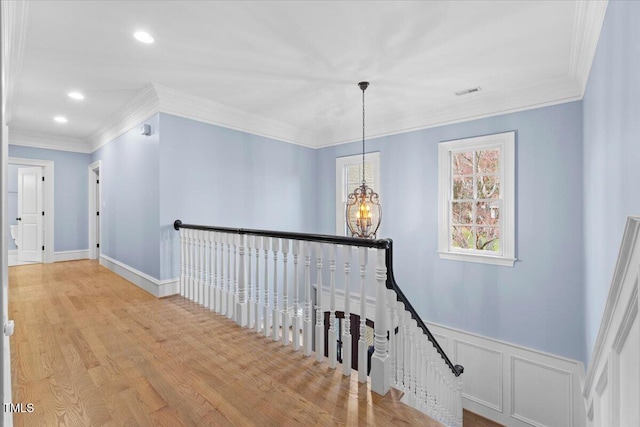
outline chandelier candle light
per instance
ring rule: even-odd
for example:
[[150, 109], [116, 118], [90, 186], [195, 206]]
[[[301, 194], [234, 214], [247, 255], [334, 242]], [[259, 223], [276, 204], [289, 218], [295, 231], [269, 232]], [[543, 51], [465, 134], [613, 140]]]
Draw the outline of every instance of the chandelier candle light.
[[351, 233], [352, 237], [357, 237], [375, 239], [379, 227], [381, 222], [381, 206], [379, 203], [379, 195], [372, 188], [367, 186], [365, 175], [365, 111], [364, 92], [370, 84], [367, 82], [360, 82], [358, 85], [362, 91], [362, 115], [363, 119], [362, 123], [362, 180], [361, 185], [354, 189], [354, 191], [347, 196], [346, 217], [347, 225]]

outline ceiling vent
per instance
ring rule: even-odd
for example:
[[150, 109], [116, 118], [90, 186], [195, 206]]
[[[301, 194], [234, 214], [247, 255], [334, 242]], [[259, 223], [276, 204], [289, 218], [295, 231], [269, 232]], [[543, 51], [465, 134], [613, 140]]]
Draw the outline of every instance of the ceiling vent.
[[455, 95], [459, 96], [468, 94], [478, 92], [481, 90], [481, 87], [477, 86], [479, 87], [470, 88], [455, 92]]

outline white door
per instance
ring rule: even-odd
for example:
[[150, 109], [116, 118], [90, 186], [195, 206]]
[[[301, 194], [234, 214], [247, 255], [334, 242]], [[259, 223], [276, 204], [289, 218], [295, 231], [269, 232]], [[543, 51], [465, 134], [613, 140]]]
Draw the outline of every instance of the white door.
[[42, 190], [42, 179], [43, 173], [41, 167], [18, 168], [18, 261], [42, 262], [43, 256], [43, 213]]
[[100, 202], [100, 195], [99, 174], [99, 170], [96, 170], [96, 221], [95, 225], [96, 229], [96, 258], [100, 258], [100, 211], [101, 207]]

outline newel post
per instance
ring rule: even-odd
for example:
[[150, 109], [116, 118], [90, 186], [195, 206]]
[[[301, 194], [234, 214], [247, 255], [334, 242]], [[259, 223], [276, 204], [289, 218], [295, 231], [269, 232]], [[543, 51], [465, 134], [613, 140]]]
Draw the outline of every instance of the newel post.
[[238, 254], [239, 252], [238, 279], [238, 299], [236, 307], [236, 322], [242, 327], [246, 327], [248, 324], [247, 288], [245, 264], [245, 235], [241, 233], [238, 237], [239, 243]]
[[387, 310], [386, 277], [387, 273], [385, 261], [385, 249], [376, 249], [376, 266], [375, 270], [376, 286], [375, 328], [375, 350], [371, 362], [371, 390], [380, 395], [384, 395], [389, 391], [390, 385], [390, 359], [388, 354], [387, 327]]

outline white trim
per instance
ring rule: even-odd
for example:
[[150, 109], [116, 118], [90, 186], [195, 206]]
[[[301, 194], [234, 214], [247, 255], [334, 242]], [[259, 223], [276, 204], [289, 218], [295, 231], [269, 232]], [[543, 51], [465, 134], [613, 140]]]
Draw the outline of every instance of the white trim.
[[177, 294], [179, 293], [179, 278], [164, 280], [158, 280], [123, 263], [101, 253], [100, 258], [100, 264], [134, 284], [151, 294], [159, 298]]
[[[515, 131], [443, 142], [438, 145], [438, 252], [441, 259], [467, 261], [504, 266], [513, 266], [516, 260], [515, 255]], [[487, 149], [499, 147], [501, 151], [500, 177], [502, 208], [500, 214], [500, 240], [501, 254], [486, 254], [473, 251], [468, 251], [451, 250], [450, 245], [450, 231], [451, 155], [454, 151]]]
[[252, 114], [194, 95], [161, 85], [153, 84], [159, 101], [159, 112], [165, 113], [244, 132], [307, 147], [315, 147], [316, 137], [314, 132], [260, 116]]
[[[567, 427], [581, 427], [585, 425], [586, 415], [586, 408], [580, 392], [584, 377], [584, 366], [580, 361], [468, 332], [434, 323], [426, 323], [434, 335], [446, 338], [439, 342], [453, 363], [463, 365], [465, 370], [461, 377], [463, 384], [463, 407], [500, 424], [519, 427], [554, 425], [567, 425]], [[559, 400], [550, 402], [556, 407], [548, 407], [541, 403], [544, 399], [539, 398], [553, 392]], [[534, 382], [528, 377], [526, 371], [541, 373]], [[559, 382], [565, 385], [566, 389], [554, 389], [553, 385]], [[461, 346], [466, 349], [465, 354], [467, 361], [462, 359]], [[487, 376], [496, 382], [482, 381]], [[558, 419], [548, 420], [557, 415]], [[564, 423], [565, 418], [570, 424]]]
[[115, 113], [101, 126], [91, 133], [88, 138], [91, 153], [138, 125], [145, 120], [159, 112], [159, 99], [153, 84], [148, 84]]
[[[89, 247], [89, 259], [96, 259], [97, 257], [96, 253], [97, 243], [101, 241], [101, 236], [96, 236], [96, 230], [93, 212], [99, 212], [101, 207], [96, 205], [96, 185], [94, 181], [96, 179], [96, 175], [95, 171], [98, 170], [100, 174], [97, 178], [102, 179], [103, 170], [101, 166], [101, 160], [97, 161], [92, 163], [88, 167], [88, 225]], [[102, 230], [102, 216], [99, 217], [100, 225], [99, 229]], [[102, 190], [100, 196], [102, 201]]]
[[638, 236], [640, 233], [640, 216], [630, 216], [627, 219], [618, 257], [607, 299], [601, 323], [587, 373], [583, 393], [585, 398], [589, 398], [589, 394], [592, 387], [597, 368], [605, 356], [605, 344], [609, 337], [615, 310], [618, 305], [623, 289], [623, 284], [630, 269], [637, 275], [637, 265], [631, 262], [636, 251], [635, 249], [638, 244]]
[[11, 122], [13, 109], [13, 96], [18, 87], [22, 73], [22, 69], [23, 59], [26, 41], [26, 35], [28, 16], [28, 1], [2, 1], [2, 22], [0, 26], [2, 28], [3, 56], [0, 60], [4, 63], [4, 67], [6, 96], [5, 102], [3, 106], [5, 109], [5, 116], [3, 122], [7, 124]]
[[601, 0], [599, 1], [580, 1], [576, 2], [570, 57], [570, 71], [572, 75], [578, 83], [580, 88], [581, 98], [584, 94], [601, 31], [608, 5], [608, 0]]
[[66, 137], [55, 135], [47, 134], [20, 129], [11, 128], [9, 138], [10, 145], [22, 146], [45, 149], [65, 151], [81, 153], [90, 153], [91, 151], [89, 147], [85, 141], [79, 138]]
[[43, 168], [43, 176], [45, 180], [43, 188], [45, 218], [44, 223], [44, 244], [45, 248], [43, 260], [44, 263], [50, 263], [54, 262], [54, 228], [55, 220], [54, 201], [55, 195], [54, 188], [54, 161], [48, 160], [41, 160], [25, 158], [9, 157], [8, 164], [31, 166], [39, 166]]
[[[346, 201], [348, 193], [345, 193], [344, 176], [344, 170], [346, 166], [357, 165], [362, 164], [362, 154], [355, 154], [336, 158], [336, 187], [335, 191], [336, 197], [335, 207], [336, 219], [336, 235], [340, 236], [344, 236], [345, 217]], [[373, 189], [380, 194], [380, 152], [370, 152], [365, 154], [365, 163], [373, 163], [374, 171], [374, 176]], [[381, 234], [381, 229], [379, 228], [377, 234], [379, 237]], [[381, 206], [383, 197], [381, 193]]]
[[89, 258], [89, 249], [84, 250], [59, 251], [54, 253], [54, 262], [62, 262], [87, 259]]

